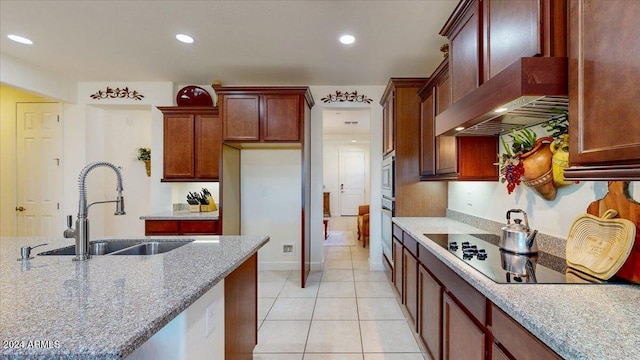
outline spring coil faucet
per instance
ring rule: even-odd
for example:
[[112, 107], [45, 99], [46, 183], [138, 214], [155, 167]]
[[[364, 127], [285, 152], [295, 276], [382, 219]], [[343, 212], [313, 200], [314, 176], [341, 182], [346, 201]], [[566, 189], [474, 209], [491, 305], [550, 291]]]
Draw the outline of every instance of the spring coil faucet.
[[[88, 211], [90, 206], [99, 203], [107, 203], [116, 202], [116, 210], [114, 215], [122, 215], [126, 214], [124, 210], [124, 200], [122, 194], [123, 189], [122, 182], [122, 177], [120, 169], [110, 162], [95, 162], [89, 164], [83, 168], [79, 175], [78, 181], [79, 189], [79, 206], [78, 213], [75, 225], [75, 229], [71, 228], [72, 222], [72, 215], [67, 216], [67, 228], [63, 234], [65, 238], [75, 238], [75, 250], [76, 256], [72, 259], [75, 261], [82, 261], [90, 259], [89, 248], [89, 228]], [[117, 196], [116, 200], [94, 202], [87, 205], [86, 188], [86, 178], [89, 172], [94, 169], [103, 166], [111, 168], [116, 174], [117, 178]]]

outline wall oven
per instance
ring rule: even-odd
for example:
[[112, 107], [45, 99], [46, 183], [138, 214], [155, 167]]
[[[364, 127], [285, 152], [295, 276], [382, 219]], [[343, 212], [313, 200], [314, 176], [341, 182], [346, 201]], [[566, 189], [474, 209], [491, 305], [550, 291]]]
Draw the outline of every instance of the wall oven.
[[395, 151], [385, 156], [382, 162], [382, 183], [381, 185], [383, 198], [394, 200], [395, 196], [394, 177], [395, 175]]

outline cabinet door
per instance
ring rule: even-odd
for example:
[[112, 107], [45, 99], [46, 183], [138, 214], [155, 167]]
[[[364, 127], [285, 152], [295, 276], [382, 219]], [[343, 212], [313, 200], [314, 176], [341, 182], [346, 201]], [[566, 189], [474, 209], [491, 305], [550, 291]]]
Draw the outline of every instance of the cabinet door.
[[403, 284], [403, 301], [413, 324], [413, 329], [417, 330], [418, 296], [418, 263], [416, 258], [405, 248], [403, 250], [403, 267], [404, 271]]
[[196, 135], [195, 142], [195, 179], [219, 179], [219, 169], [222, 147], [222, 135], [221, 122], [218, 116], [210, 115], [196, 115], [195, 122]]
[[493, 343], [492, 344], [492, 352], [491, 359], [494, 360], [511, 360], [498, 346], [497, 344]]
[[571, 0], [570, 5], [569, 90], [570, 156], [571, 164], [587, 164], [640, 163], [640, 106], [638, 84], [640, 77], [640, 69], [637, 65], [637, 60], [640, 56], [640, 48], [637, 44], [640, 37], [640, 28], [637, 24], [640, 17], [640, 1], [612, 0], [608, 1], [590, 0]]
[[480, 80], [479, 31], [478, 0], [469, 2], [471, 3], [462, 19], [460, 24], [450, 36], [450, 58], [449, 66], [451, 79], [452, 93], [452, 102], [456, 102], [470, 92], [478, 87], [481, 82]]
[[164, 117], [164, 147], [163, 151], [164, 161], [163, 170], [165, 179], [189, 178], [193, 178], [195, 174], [194, 159], [194, 138], [195, 130], [194, 115], [186, 114], [166, 114]]
[[259, 95], [234, 95], [224, 95], [222, 107], [223, 109], [223, 139], [226, 141], [259, 141], [260, 137], [260, 118]]
[[261, 132], [261, 140], [266, 141], [300, 141], [301, 122], [299, 110], [299, 105], [300, 99], [298, 95], [262, 95], [262, 103], [264, 107]]
[[484, 28], [486, 32], [486, 47], [485, 61], [486, 79], [489, 79], [523, 57], [531, 57], [541, 54], [539, 23], [540, 19], [540, 0], [491, 0], [485, 2], [485, 21]]
[[383, 108], [383, 155], [387, 154], [395, 149], [394, 139], [395, 133], [394, 104], [394, 100], [395, 96], [393, 92], [388, 101], [385, 104]]
[[485, 334], [471, 319], [455, 301], [450, 297], [447, 292], [443, 296], [443, 359], [447, 360], [450, 359], [455, 360], [459, 359], [470, 360], [483, 360], [485, 357], [486, 343]]
[[145, 236], [158, 235], [180, 235], [180, 222], [177, 220], [145, 220]]
[[437, 115], [441, 113], [445, 110], [450, 106], [452, 102], [451, 85], [451, 79], [449, 75], [448, 66], [446, 66], [440, 76], [441, 76], [436, 83], [435, 90], [436, 95], [435, 114]]
[[419, 294], [418, 309], [418, 333], [432, 359], [441, 359], [441, 327], [442, 321], [441, 317], [442, 305], [442, 288], [426, 270], [423, 266], [419, 266], [418, 289]]
[[434, 94], [434, 90], [432, 89], [428, 91], [430, 93], [421, 104], [421, 112], [420, 116], [421, 126], [421, 137], [420, 168], [420, 173], [424, 176], [435, 175], [435, 111]]
[[393, 240], [393, 259], [394, 263], [393, 278], [394, 286], [401, 300], [403, 300], [402, 292], [403, 290], [403, 245], [398, 239], [394, 237]]
[[441, 136], [443, 135], [437, 137], [436, 142], [436, 174], [450, 174], [458, 172], [457, 165], [457, 145], [455, 136]]

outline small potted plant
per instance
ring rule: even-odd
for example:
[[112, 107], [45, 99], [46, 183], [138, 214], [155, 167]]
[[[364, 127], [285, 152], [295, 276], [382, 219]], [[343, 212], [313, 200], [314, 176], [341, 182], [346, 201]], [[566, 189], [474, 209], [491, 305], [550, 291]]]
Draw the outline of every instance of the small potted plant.
[[138, 155], [137, 159], [144, 162], [145, 164], [146, 169], [146, 173], [148, 177], [151, 175], [151, 148], [142, 147], [137, 149], [138, 153]]

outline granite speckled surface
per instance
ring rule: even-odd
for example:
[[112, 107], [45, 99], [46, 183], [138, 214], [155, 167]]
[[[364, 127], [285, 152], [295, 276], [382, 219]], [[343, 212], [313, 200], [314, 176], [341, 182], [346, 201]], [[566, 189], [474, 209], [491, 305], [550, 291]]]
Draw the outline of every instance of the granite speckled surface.
[[191, 212], [184, 210], [179, 210], [177, 211], [167, 212], [141, 216], [140, 217], [141, 220], [218, 220], [219, 218], [218, 211], [208, 212]]
[[409, 233], [438, 258], [553, 350], [566, 359], [639, 359], [638, 345], [640, 341], [640, 285], [598, 285], [582, 284], [578, 285], [562, 284], [555, 285], [541, 284], [497, 284], [427, 238], [423, 233], [484, 233], [479, 229], [448, 218], [394, 218], [393, 222]]
[[[195, 241], [164, 254], [145, 256], [119, 256], [111, 255], [95, 256], [84, 262], [73, 262], [70, 256], [39, 256], [34, 254], [70, 245], [70, 239], [56, 238], [0, 237], [0, 339], [3, 343], [0, 352], [1, 359], [87, 359], [119, 359], [127, 356], [253, 254], [270, 239], [265, 236], [200, 236], [196, 237], [138, 237], [134, 239], [150, 240], [195, 239]], [[21, 246], [34, 246], [42, 243], [49, 244], [33, 250], [34, 259], [27, 261], [18, 261]]]

